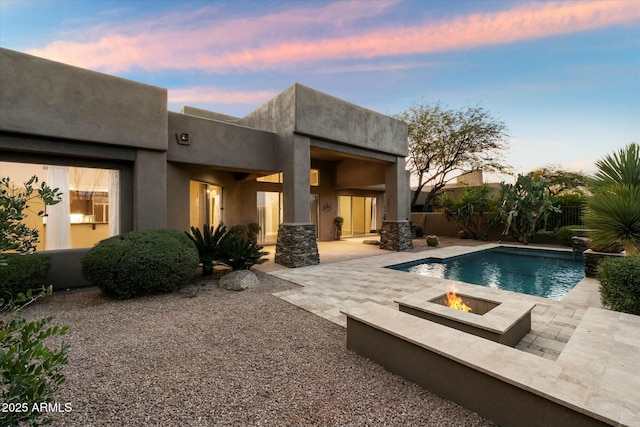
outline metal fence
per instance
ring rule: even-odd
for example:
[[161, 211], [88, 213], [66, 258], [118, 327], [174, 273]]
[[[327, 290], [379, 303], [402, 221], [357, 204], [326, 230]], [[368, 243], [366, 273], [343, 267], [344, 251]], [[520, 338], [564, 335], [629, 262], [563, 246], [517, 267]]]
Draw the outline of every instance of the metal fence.
[[583, 204], [578, 206], [561, 206], [561, 213], [552, 213], [549, 218], [547, 229], [551, 230], [565, 226], [572, 225], [583, 225], [583, 217], [585, 210], [586, 206]]

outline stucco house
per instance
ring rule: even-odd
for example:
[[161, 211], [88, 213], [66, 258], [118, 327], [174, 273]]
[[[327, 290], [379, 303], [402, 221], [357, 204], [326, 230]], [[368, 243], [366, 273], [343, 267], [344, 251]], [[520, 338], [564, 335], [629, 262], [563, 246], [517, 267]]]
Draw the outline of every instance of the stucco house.
[[184, 230], [204, 224], [261, 224], [260, 242], [276, 244], [275, 261], [291, 268], [319, 263], [317, 240], [335, 240], [334, 217], [344, 216], [343, 236], [380, 232], [382, 249], [403, 250], [411, 247], [408, 176], [405, 166], [407, 151], [407, 128], [402, 122], [296, 83], [247, 116], [239, 118], [187, 106], [179, 113], [167, 111], [167, 89], [156, 87], [39, 58], [7, 49], [0, 49], [0, 174], [18, 182], [34, 173], [66, 194], [69, 200], [48, 209], [46, 225], [35, 216], [42, 231], [42, 248], [56, 257], [51, 280], [64, 281], [55, 275], [64, 273], [65, 288], [81, 282], [78, 261], [86, 249], [105, 237], [133, 230], [167, 227]]

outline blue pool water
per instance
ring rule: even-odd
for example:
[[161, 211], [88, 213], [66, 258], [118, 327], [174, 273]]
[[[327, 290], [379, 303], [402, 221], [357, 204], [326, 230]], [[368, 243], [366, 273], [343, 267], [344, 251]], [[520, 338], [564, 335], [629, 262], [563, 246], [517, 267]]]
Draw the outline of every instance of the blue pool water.
[[427, 276], [442, 278], [554, 299], [561, 300], [584, 276], [584, 261], [582, 257], [576, 257], [568, 252], [500, 247], [442, 260], [430, 258], [387, 267], [394, 269]]

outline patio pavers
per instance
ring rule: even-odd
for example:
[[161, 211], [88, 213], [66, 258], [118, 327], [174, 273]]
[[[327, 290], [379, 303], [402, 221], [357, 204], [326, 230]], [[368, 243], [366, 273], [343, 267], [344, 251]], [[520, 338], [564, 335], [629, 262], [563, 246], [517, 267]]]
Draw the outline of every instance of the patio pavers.
[[[624, 315], [611, 324], [597, 325], [597, 319], [612, 319], [611, 312], [600, 309], [599, 284], [595, 279], [585, 278], [560, 301], [490, 288], [485, 288], [486, 292], [507, 293], [509, 297], [536, 303], [532, 313], [532, 330], [514, 348], [566, 366], [583, 363], [585, 368], [585, 381], [589, 380], [596, 392], [590, 399], [606, 397], [607, 393], [620, 395], [620, 390], [614, 390], [617, 382], [634, 397], [640, 389], [640, 381], [636, 371], [640, 368], [638, 353], [640, 346], [640, 336], [634, 328], [640, 324], [637, 316]], [[345, 254], [342, 261], [339, 256], [336, 262], [322, 263], [322, 247], [320, 265], [291, 269], [279, 269], [269, 273], [297, 284], [302, 287], [274, 294], [280, 298], [346, 328], [346, 316], [340, 312], [361, 303], [372, 302], [398, 310], [395, 300], [428, 288], [437, 287], [447, 290], [448, 280], [421, 276], [385, 268], [384, 266], [413, 261], [428, 257], [449, 257], [500, 245], [487, 244], [476, 247], [464, 246], [453, 246], [435, 249], [427, 252], [386, 252], [382, 254], [350, 259]], [[621, 409], [620, 419], [636, 422], [640, 419], [640, 403], [630, 403]], [[463, 294], [466, 288], [478, 286], [455, 281], [459, 292]], [[584, 324], [580, 324], [590, 308], [595, 307], [589, 312], [588, 321]], [[570, 340], [578, 327], [580, 339]], [[585, 400], [585, 406], [605, 404]], [[592, 338], [597, 341], [590, 345], [585, 345]], [[600, 316], [597, 312], [601, 312], [607, 316]], [[591, 335], [592, 330], [600, 332]]]
[[[346, 327], [346, 318], [339, 310], [350, 305], [344, 301], [366, 302], [370, 301], [397, 308], [393, 300], [435, 286], [447, 289], [448, 280], [420, 276], [385, 268], [384, 266], [413, 261], [427, 257], [446, 257], [464, 254], [473, 251], [498, 246], [494, 244], [487, 244], [476, 247], [468, 246], [453, 246], [421, 252], [384, 252], [383, 254], [329, 263], [294, 269], [283, 269], [269, 272], [274, 275], [297, 284], [303, 287], [275, 294], [280, 298], [316, 314], [341, 326]], [[599, 299], [592, 296], [597, 293], [597, 280], [585, 279], [561, 301], [554, 300], [510, 292], [512, 297], [537, 304], [532, 313], [532, 330], [520, 343], [516, 348], [550, 359], [556, 359], [578, 324], [587, 308], [596, 300], [599, 308]], [[461, 293], [467, 287], [472, 285], [456, 282]], [[499, 293], [509, 291], [492, 290]]]

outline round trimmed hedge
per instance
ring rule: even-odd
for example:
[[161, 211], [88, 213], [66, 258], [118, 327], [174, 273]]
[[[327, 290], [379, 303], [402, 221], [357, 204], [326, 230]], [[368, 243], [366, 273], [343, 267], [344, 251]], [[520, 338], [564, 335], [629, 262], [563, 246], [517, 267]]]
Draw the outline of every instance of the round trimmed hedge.
[[584, 228], [584, 226], [578, 225], [568, 225], [560, 228], [557, 233], [557, 238], [560, 245], [567, 246], [572, 246], [573, 230], [578, 229]]
[[89, 250], [82, 260], [82, 272], [85, 279], [102, 289], [108, 296], [119, 299], [125, 299], [147, 294], [167, 293], [174, 292], [183, 284], [193, 277], [199, 264], [199, 253], [192, 241], [181, 231], [165, 229], [131, 232], [105, 239]]
[[39, 289], [46, 285], [45, 278], [51, 263], [49, 255], [30, 252], [32, 253], [11, 253], [5, 255], [6, 266], [0, 268], [0, 297], [5, 299], [16, 297], [18, 293], [24, 293], [31, 289]]

